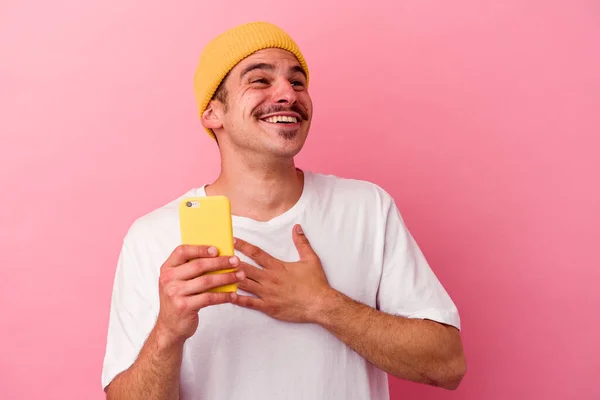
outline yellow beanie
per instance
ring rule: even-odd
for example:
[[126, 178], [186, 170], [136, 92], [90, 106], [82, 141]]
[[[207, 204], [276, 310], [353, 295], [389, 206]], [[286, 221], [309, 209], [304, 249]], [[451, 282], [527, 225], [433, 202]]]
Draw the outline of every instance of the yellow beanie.
[[[289, 51], [294, 54], [306, 72], [308, 86], [308, 69], [307, 64], [299, 48], [292, 38], [280, 28], [270, 23], [264, 22], [251, 22], [234, 27], [221, 34], [208, 43], [202, 52], [194, 78], [194, 90], [201, 117], [223, 79], [240, 61], [257, 51], [268, 48], [279, 48]], [[214, 140], [214, 134], [211, 129], [205, 129]]]

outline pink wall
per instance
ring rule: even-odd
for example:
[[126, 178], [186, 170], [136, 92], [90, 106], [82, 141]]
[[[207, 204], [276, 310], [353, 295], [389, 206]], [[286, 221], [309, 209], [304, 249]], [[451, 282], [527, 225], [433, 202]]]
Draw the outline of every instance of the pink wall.
[[199, 127], [192, 90], [192, 76], [201, 47], [220, 30], [246, 20], [263, 19], [278, 23], [296, 37], [310, 62], [316, 115], [311, 136], [297, 163], [304, 168], [372, 180], [392, 193], [433, 267], [461, 309], [469, 371], [460, 388], [454, 393], [391, 379], [392, 399], [600, 399], [597, 377], [600, 367], [599, 278], [600, 182], [600, 8], [597, 1], [461, 0], [452, 2], [307, 0], [295, 3], [275, 1], [180, 1], [167, 8], [166, 2], [140, 0], [37, 2], [3, 0], [0, 7], [0, 234], [2, 278], [0, 282], [0, 397], [8, 399], [101, 399], [100, 378], [112, 281], [120, 241], [132, 220], [190, 188], [213, 179], [219, 170], [217, 149]]

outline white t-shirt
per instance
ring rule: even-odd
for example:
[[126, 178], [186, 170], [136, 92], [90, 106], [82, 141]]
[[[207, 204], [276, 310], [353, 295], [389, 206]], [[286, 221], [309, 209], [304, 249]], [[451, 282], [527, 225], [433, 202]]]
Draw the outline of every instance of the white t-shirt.
[[[319, 256], [330, 284], [333, 288], [362, 303], [387, 313], [412, 318], [426, 318], [461, 328], [456, 306], [436, 277], [407, 229], [391, 196], [375, 184], [305, 171], [304, 188], [299, 201], [287, 212], [267, 222], [259, 222], [248, 218], [233, 216], [234, 235], [260, 247], [275, 257], [287, 261], [297, 261], [299, 256], [292, 240], [292, 226], [300, 222], [313, 248]], [[196, 333], [185, 343], [180, 382], [181, 400], [197, 399], [292, 400], [309, 399], [384, 400], [389, 398], [387, 375], [319, 325], [281, 322], [254, 310], [223, 304], [202, 309], [199, 314], [200, 325]], [[187, 196], [206, 196], [204, 186], [190, 191], [174, 201], [136, 220], [125, 237], [116, 272], [110, 314], [106, 352], [102, 374], [102, 384], [105, 388], [115, 376], [132, 365], [155, 323], [159, 309], [158, 280], [161, 265], [180, 242], [178, 200]], [[242, 261], [257, 265], [247, 257], [236, 252]]]

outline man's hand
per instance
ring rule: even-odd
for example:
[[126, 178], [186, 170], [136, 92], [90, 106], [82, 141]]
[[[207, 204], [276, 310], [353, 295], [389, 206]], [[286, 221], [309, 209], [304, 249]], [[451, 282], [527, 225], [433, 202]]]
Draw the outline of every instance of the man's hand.
[[205, 292], [210, 289], [221, 286], [238, 282], [244, 278], [244, 272], [236, 270], [230, 273], [203, 275], [208, 272], [220, 270], [236, 268], [240, 262], [238, 257], [217, 256], [219, 251], [214, 247], [202, 246], [182, 245], [177, 247], [161, 267], [159, 282], [160, 309], [155, 329], [170, 343], [181, 343], [194, 334], [199, 324], [198, 313], [200, 309], [208, 306], [230, 302], [232, 298], [232, 293], [219, 293]]
[[279, 320], [291, 322], [314, 322], [320, 305], [331, 290], [319, 258], [310, 245], [300, 226], [295, 225], [292, 236], [300, 257], [299, 262], [285, 262], [275, 258], [256, 246], [236, 238], [235, 248], [253, 260], [264, 269], [262, 270], [246, 263], [241, 263], [239, 268], [245, 272], [247, 278], [239, 283], [238, 288], [258, 296], [257, 298], [237, 294], [233, 296], [233, 304], [257, 310]]
[[[137, 399], [176, 400], [180, 398], [179, 383], [184, 344], [187, 339], [194, 334], [199, 324], [198, 311], [202, 308], [231, 301], [232, 293], [205, 293], [209, 289], [237, 282], [245, 277], [243, 272], [236, 269], [239, 264], [239, 257], [218, 257], [218, 251], [215, 247], [184, 245], [177, 247], [161, 267], [159, 281], [160, 311], [154, 328], [150, 333], [133, 365], [116, 376], [106, 389], [108, 399]], [[234, 272], [228, 273], [204, 275], [204, 273], [234, 268]]]
[[276, 259], [259, 248], [240, 239], [236, 240], [235, 248], [253, 260], [264, 269], [241, 262], [240, 267], [246, 274], [247, 278], [238, 284], [239, 288], [256, 295], [258, 298], [235, 294], [232, 303], [257, 310], [277, 319], [290, 322], [310, 322], [320, 325], [378, 368], [394, 376], [412, 381], [453, 389], [457, 387], [465, 372], [465, 362], [459, 333], [456, 328], [428, 320], [407, 318], [384, 313], [354, 300], [334, 289], [329, 285], [319, 258], [312, 249], [307, 238], [295, 229], [293, 233], [293, 239], [300, 256], [299, 262], [286, 262]]

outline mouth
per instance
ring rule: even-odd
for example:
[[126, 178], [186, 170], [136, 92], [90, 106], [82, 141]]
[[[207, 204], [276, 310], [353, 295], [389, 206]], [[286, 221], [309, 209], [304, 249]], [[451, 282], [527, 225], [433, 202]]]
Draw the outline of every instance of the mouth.
[[260, 120], [263, 122], [275, 125], [286, 126], [298, 126], [302, 120], [300, 116], [294, 113], [281, 113], [279, 114], [274, 114], [261, 117]]

